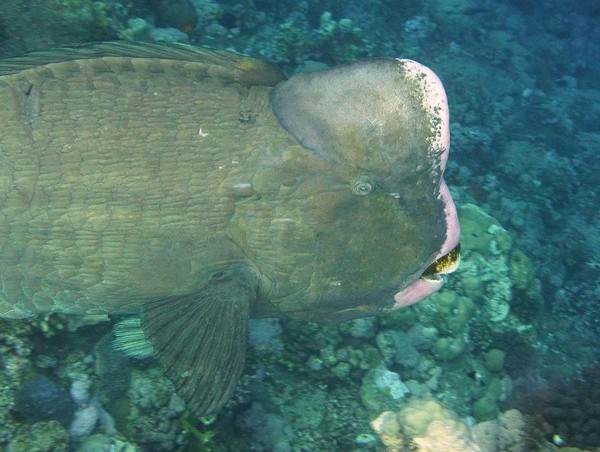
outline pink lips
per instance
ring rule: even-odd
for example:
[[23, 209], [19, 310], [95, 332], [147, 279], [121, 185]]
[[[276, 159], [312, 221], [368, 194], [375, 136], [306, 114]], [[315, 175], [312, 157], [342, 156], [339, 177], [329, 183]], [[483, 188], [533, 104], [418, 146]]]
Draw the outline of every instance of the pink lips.
[[440, 251], [436, 257], [436, 260], [447, 254], [454, 249], [455, 249], [459, 242], [460, 232], [460, 227], [457, 214], [456, 207], [450, 193], [447, 185], [442, 178], [440, 189], [440, 196], [442, 197], [444, 204], [444, 208], [446, 220], [446, 239]]
[[[441, 82], [435, 73], [425, 66], [410, 60], [402, 60], [413, 76], [425, 76], [424, 90], [425, 94], [423, 102], [426, 109], [440, 118], [439, 132], [431, 146], [442, 149], [442, 153], [440, 165], [443, 172], [445, 167], [450, 145], [449, 120], [449, 111], [445, 91]], [[446, 225], [446, 238], [435, 260], [447, 254], [456, 248], [459, 242], [460, 230], [456, 208], [447, 185], [442, 177], [440, 184], [440, 196], [444, 204], [444, 209]], [[419, 277], [409, 285], [394, 295], [395, 302], [391, 309], [409, 306], [418, 302], [439, 290], [444, 285], [441, 277], [429, 279]]]

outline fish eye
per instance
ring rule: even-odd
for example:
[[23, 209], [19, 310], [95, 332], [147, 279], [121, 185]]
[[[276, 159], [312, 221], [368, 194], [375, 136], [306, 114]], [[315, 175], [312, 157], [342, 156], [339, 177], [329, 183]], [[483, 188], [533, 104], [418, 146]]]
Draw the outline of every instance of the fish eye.
[[372, 190], [373, 186], [368, 177], [366, 176], [362, 176], [353, 184], [353, 193], [360, 196], [364, 196], [369, 194]]

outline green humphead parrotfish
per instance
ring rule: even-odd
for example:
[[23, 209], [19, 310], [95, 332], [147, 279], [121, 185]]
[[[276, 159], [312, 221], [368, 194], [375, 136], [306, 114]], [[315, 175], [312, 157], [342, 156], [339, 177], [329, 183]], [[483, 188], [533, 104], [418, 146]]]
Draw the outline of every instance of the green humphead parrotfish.
[[22, 318], [41, 313], [131, 315], [137, 319], [170, 380], [196, 416], [216, 413], [229, 398], [243, 369], [249, 317], [286, 317], [315, 321], [342, 320], [378, 314], [415, 303], [436, 291], [443, 285], [440, 273], [452, 271], [458, 262], [459, 225], [454, 204], [443, 176], [449, 149], [448, 105], [442, 84], [433, 72], [415, 61], [389, 58], [367, 60], [286, 79], [274, 66], [242, 55], [183, 45], [105, 43], [0, 59], [0, 318]]

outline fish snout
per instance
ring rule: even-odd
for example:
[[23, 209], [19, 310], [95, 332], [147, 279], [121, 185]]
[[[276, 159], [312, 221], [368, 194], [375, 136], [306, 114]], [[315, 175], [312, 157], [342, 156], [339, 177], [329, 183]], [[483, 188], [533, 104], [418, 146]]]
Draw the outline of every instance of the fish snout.
[[446, 237], [435, 259], [415, 281], [394, 295], [394, 299], [395, 303], [392, 305], [391, 310], [412, 305], [420, 301], [438, 291], [442, 286], [444, 282], [442, 275], [452, 273], [457, 269], [460, 262], [460, 245], [459, 241], [460, 233], [460, 229], [456, 207], [450, 193], [447, 185], [442, 178], [440, 189], [440, 196], [444, 204], [444, 210], [446, 226]]

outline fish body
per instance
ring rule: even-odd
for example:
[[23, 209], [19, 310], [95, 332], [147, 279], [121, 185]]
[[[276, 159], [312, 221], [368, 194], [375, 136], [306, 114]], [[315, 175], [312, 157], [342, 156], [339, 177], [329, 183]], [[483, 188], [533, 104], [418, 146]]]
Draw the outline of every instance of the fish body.
[[435, 261], [451, 253], [459, 241], [455, 208], [442, 177], [449, 146], [447, 108], [443, 88], [431, 71], [409, 60], [384, 59], [358, 63], [284, 81], [281, 73], [267, 64], [240, 55], [182, 46], [106, 44], [5, 59], [0, 65], [0, 197], [0, 317], [21, 318], [48, 311], [79, 315], [99, 313], [140, 315], [143, 331], [153, 344], [166, 372], [196, 414], [217, 412], [232, 392], [243, 366], [248, 317], [253, 316], [285, 316], [313, 320], [337, 320], [376, 314], [418, 301], [442, 286], [439, 277], [420, 278]]

